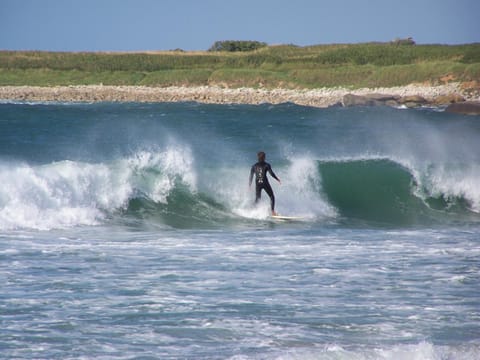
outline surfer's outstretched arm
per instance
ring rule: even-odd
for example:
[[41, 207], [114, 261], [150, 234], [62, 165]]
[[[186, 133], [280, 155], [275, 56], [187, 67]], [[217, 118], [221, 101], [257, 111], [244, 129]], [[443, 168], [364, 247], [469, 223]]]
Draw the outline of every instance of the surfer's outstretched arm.
[[275, 179], [280, 183], [281, 183], [281, 181], [276, 175], [273, 171], [270, 165], [269, 164], [267, 169], [271, 176]]

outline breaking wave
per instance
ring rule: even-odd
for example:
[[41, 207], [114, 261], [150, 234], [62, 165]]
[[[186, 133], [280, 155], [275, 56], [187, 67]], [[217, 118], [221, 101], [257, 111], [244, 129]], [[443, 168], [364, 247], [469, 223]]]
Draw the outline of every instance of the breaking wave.
[[[252, 191], [247, 188], [248, 167], [242, 166], [230, 168], [205, 168], [197, 166], [193, 153], [188, 146], [174, 145], [158, 151], [139, 151], [130, 156], [107, 163], [85, 163], [66, 160], [38, 166], [24, 164], [4, 163], [0, 165], [0, 230], [11, 230], [20, 228], [45, 230], [75, 226], [98, 225], [115, 218], [143, 220], [154, 224], [175, 227], [211, 226], [268, 219], [268, 196], [255, 208]], [[404, 225], [463, 220], [478, 221], [480, 208], [480, 165], [461, 166], [457, 164], [451, 167], [430, 165], [419, 169], [387, 158], [337, 159], [319, 160], [303, 157], [284, 164], [276, 169], [283, 181], [282, 185], [274, 184], [278, 210], [283, 214], [301, 216], [307, 221], [316, 222], [360, 220], [378, 224]]]

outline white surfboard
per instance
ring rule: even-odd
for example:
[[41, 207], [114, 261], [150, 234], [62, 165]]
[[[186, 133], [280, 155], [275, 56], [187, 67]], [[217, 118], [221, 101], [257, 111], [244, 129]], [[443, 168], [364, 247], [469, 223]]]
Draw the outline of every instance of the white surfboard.
[[275, 220], [286, 221], [301, 221], [305, 220], [305, 218], [296, 216], [291, 216], [275, 215], [271, 215], [270, 218]]

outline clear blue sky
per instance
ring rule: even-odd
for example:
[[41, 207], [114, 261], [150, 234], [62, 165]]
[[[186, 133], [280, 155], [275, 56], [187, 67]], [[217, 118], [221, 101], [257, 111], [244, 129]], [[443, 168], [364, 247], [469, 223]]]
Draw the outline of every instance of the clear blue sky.
[[398, 37], [413, 37], [417, 43], [442, 43], [451, 44], [480, 42], [480, 0], [156, 0], [0, 0], [0, 49], [21, 50], [93, 51], [166, 50], [180, 48], [187, 50], [203, 50], [208, 48], [217, 40], [258, 40], [272, 44], [291, 43], [299, 45], [377, 41], [388, 41]]

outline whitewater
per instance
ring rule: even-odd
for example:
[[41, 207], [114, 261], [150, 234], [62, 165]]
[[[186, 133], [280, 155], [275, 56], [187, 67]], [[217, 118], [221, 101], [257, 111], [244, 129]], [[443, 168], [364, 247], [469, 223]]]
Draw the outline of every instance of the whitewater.
[[[402, 109], [367, 107], [319, 109], [292, 105], [210, 105], [194, 103], [0, 103], [0, 359], [157, 359], [480, 359], [480, 125], [479, 118], [445, 113], [438, 109]], [[266, 151], [268, 161], [283, 183], [272, 182], [279, 214], [302, 217], [302, 221], [284, 222], [269, 219], [267, 196], [255, 207], [253, 190], [248, 187], [249, 172], [259, 150]]]

